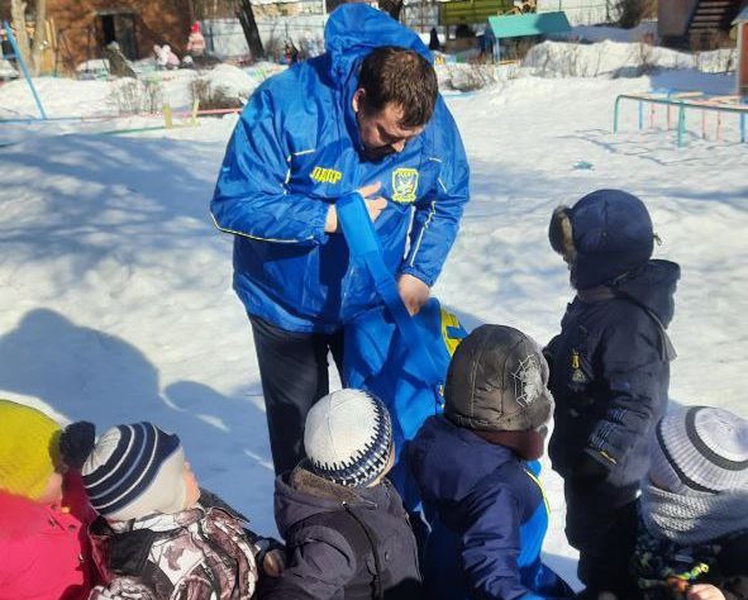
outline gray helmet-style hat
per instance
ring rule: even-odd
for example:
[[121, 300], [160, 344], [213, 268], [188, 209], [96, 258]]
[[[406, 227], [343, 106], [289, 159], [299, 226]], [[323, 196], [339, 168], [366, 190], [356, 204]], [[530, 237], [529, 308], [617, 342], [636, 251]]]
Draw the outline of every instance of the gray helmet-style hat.
[[445, 416], [458, 426], [473, 430], [492, 432], [499, 431], [526, 431], [536, 429], [548, 422], [553, 410], [553, 399], [547, 387], [549, 371], [546, 361], [535, 342], [523, 333], [511, 327], [496, 325], [483, 325], [472, 332], [457, 348], [449, 366], [445, 390]]

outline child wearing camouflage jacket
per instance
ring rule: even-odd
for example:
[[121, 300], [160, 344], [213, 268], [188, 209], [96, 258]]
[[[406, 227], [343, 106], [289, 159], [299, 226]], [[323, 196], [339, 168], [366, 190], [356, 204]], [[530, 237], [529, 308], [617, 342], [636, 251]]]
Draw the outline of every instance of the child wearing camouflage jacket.
[[748, 421], [724, 409], [694, 406], [677, 408], [658, 422], [653, 437], [651, 466], [639, 502], [640, 515], [639, 534], [631, 567], [642, 598], [646, 600], [744, 600], [748, 598]]
[[179, 438], [163, 431], [151, 423], [143, 422], [110, 428], [98, 441], [82, 467], [83, 483], [92, 505], [100, 516], [89, 528], [94, 557], [105, 585], [94, 588], [88, 600], [120, 599], [157, 600], [196, 598], [207, 600], [247, 600], [253, 597], [258, 579], [258, 542], [243, 527], [243, 519], [216, 498], [201, 491], [185, 457]]
[[667, 408], [670, 362], [676, 356], [665, 331], [674, 314], [673, 296], [680, 271], [678, 265], [664, 260], [651, 260], [655, 237], [650, 216], [644, 204], [634, 196], [621, 190], [598, 190], [582, 198], [573, 207], [558, 207], [552, 217], [549, 229], [550, 244], [567, 262], [576, 296], [563, 317], [560, 332], [545, 349], [551, 371], [550, 388], [556, 403], [554, 415], [555, 427], [548, 446], [553, 468], [563, 477], [567, 510], [566, 533], [569, 543], [580, 551], [578, 576], [587, 585], [586, 595], [593, 599], [606, 590], [624, 599], [636, 594], [627, 572], [636, 536], [636, 501], [641, 479], [649, 467], [649, 433]]

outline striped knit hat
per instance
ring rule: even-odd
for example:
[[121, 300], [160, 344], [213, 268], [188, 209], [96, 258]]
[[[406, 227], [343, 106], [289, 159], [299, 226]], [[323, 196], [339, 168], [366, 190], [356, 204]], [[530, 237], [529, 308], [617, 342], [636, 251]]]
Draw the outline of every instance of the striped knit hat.
[[39, 499], [44, 493], [51, 476], [55, 471], [59, 457], [59, 440], [61, 429], [57, 422], [38, 410], [12, 401], [0, 399], [0, 490], [35, 500]]
[[110, 520], [119, 521], [142, 518], [153, 513], [175, 513], [184, 510], [187, 494], [183, 471], [185, 459], [182, 447], [178, 436], [166, 433], [147, 421], [130, 425], [122, 425], [109, 429], [97, 442], [92, 452], [82, 467], [83, 482], [92, 506], [103, 516]]
[[365, 391], [353, 389], [342, 389], [323, 397], [312, 407], [307, 416], [304, 437], [304, 445], [306, 453], [316, 474], [337, 484], [349, 487], [365, 487], [386, 471], [393, 449], [391, 416], [382, 401]]
[[655, 431], [656, 441], [653, 445], [650, 479], [658, 488], [677, 494], [685, 494], [692, 490], [716, 493], [728, 491], [748, 490], [748, 422], [725, 409], [695, 406], [691, 407], [680, 407], [666, 415], [658, 424]]

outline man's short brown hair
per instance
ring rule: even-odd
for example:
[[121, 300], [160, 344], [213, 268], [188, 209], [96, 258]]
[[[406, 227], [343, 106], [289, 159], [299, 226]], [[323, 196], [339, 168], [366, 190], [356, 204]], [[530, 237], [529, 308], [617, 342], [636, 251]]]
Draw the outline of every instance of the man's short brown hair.
[[417, 127], [425, 125], [432, 117], [437, 98], [438, 88], [436, 74], [431, 64], [418, 52], [398, 47], [387, 46], [375, 49], [364, 60], [361, 67], [358, 86], [365, 91], [364, 110], [370, 113], [379, 112], [391, 103], [403, 109], [402, 127]]

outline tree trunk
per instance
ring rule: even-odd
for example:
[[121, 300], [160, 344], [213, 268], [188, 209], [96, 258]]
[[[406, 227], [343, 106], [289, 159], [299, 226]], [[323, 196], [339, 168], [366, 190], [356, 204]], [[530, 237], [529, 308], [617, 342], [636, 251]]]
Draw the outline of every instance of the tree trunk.
[[403, 4], [403, 0], [379, 0], [379, 8], [386, 12], [394, 19], [399, 21], [401, 11]]
[[29, 41], [26, 29], [26, 20], [25, 16], [26, 4], [23, 0], [11, 0], [11, 13], [13, 24], [16, 30], [15, 33], [18, 50], [21, 55], [21, 59], [29, 66], [30, 52]]
[[47, 0], [36, 0], [36, 16], [31, 65], [32, 72], [34, 76], [38, 76], [41, 70], [43, 53], [46, 46], [46, 12]]
[[241, 0], [240, 8], [237, 11], [236, 15], [239, 19], [243, 29], [253, 61], [258, 61], [265, 57], [265, 53], [263, 47], [257, 27], [250, 0]]

